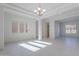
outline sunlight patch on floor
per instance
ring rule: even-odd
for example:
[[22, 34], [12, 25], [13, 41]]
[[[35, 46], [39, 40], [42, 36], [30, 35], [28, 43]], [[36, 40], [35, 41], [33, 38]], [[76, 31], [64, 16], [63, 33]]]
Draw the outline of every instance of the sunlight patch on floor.
[[42, 41], [36, 40], [37, 41], [33, 41], [35, 42], [43, 44], [52, 45], [52, 43], [50, 43]]
[[36, 46], [41, 48], [45, 48], [47, 46], [45, 45], [33, 42], [28, 42], [28, 43]]
[[35, 47], [33, 46], [25, 43], [22, 43], [18, 45], [21, 46], [33, 52], [35, 52], [41, 49], [37, 47]]
[[18, 45], [29, 50], [33, 52], [35, 52], [39, 50], [48, 46], [48, 45], [52, 45], [52, 43], [45, 42], [43, 41], [36, 40], [32, 42], [22, 43], [21, 43]]

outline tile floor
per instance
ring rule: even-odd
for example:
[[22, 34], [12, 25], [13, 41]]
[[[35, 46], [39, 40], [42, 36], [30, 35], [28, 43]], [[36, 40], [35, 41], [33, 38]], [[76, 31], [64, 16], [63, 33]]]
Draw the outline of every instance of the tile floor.
[[43, 39], [44, 42], [49, 42], [53, 44], [51, 45], [46, 45], [46, 47], [42, 48], [40, 48], [41, 46], [41, 44], [39, 48], [41, 49], [39, 50], [34, 52], [29, 50], [30, 49], [27, 49], [19, 45], [19, 44], [23, 43], [27, 43], [31, 42], [30, 45], [31, 43], [33, 46], [34, 42], [33, 41], [35, 40], [27, 41], [20, 41], [11, 43], [5, 44], [4, 50], [1, 50], [0, 53], [1, 56], [79, 56], [79, 38], [73, 38], [61, 37], [63, 38], [49, 39]]

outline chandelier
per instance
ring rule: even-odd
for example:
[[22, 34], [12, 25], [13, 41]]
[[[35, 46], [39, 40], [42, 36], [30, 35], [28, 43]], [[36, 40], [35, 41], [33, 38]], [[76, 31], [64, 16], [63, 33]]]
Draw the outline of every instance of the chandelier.
[[41, 8], [40, 3], [39, 5], [34, 11], [35, 14], [39, 16], [41, 16], [47, 11], [45, 9]]

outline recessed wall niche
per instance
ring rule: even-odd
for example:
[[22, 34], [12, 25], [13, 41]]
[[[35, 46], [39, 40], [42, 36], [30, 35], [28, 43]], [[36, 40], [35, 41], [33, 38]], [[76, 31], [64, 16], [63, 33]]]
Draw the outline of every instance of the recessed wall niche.
[[28, 24], [23, 22], [13, 21], [12, 24], [12, 33], [17, 33], [17, 32], [21, 33], [28, 32], [28, 25], [27, 27]]
[[20, 22], [19, 26], [20, 28], [19, 29], [21, 33], [23, 33], [25, 28], [24, 27], [24, 22]]
[[12, 24], [12, 32], [14, 33], [18, 32], [18, 22], [17, 21], [13, 21]]

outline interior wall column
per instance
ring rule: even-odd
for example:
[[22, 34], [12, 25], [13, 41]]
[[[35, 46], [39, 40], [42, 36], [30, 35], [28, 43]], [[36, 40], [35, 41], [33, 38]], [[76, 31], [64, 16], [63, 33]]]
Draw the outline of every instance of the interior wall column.
[[55, 21], [54, 20], [52, 21], [51, 19], [50, 24], [50, 37], [51, 39], [55, 39]]
[[38, 40], [42, 40], [42, 20], [39, 19], [38, 22]]

